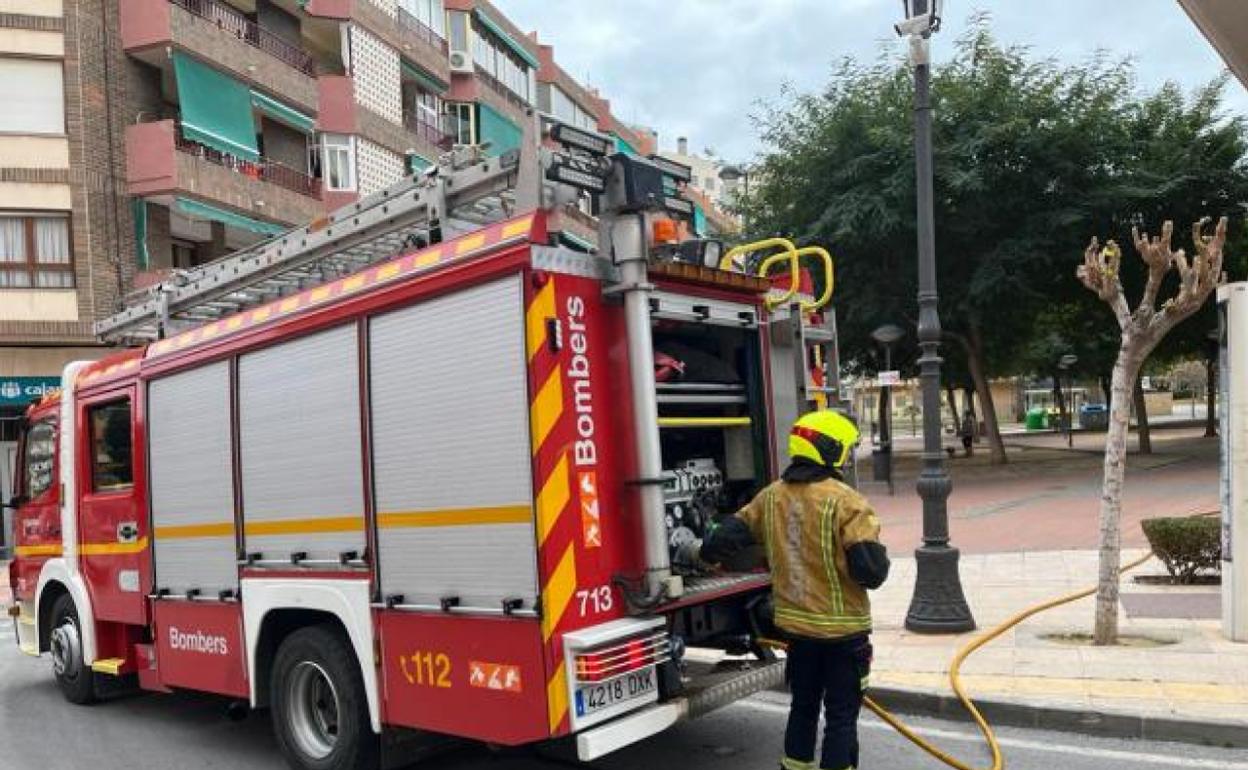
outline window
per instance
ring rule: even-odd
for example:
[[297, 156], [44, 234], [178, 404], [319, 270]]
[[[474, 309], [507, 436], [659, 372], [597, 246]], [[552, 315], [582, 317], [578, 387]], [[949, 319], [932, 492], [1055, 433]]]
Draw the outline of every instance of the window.
[[89, 408], [90, 445], [93, 491], [105, 491], [129, 488], [133, 483], [133, 472], [131, 438], [131, 412], [129, 399]]
[[532, 75], [528, 64], [514, 54], [508, 46], [487, 30], [476, 25], [473, 40], [473, 59], [477, 66], [510, 91], [525, 101], [532, 102]]
[[468, 20], [467, 13], [462, 11], [452, 11], [447, 14], [449, 29], [449, 47], [451, 51], [468, 51]]
[[333, 191], [352, 191], [356, 189], [353, 138], [345, 135], [331, 134], [323, 134], [322, 139], [325, 189]]
[[474, 145], [478, 143], [476, 125], [475, 105], [471, 103], [447, 103], [446, 108], [448, 117], [449, 129], [455, 143], [461, 145]]
[[445, 13], [442, 0], [399, 0], [399, 7], [405, 11], [427, 28], [431, 30], [439, 37], [445, 38]]
[[63, 215], [30, 215], [0, 214], [0, 288], [30, 288], [53, 289], [74, 288], [74, 279], [68, 217]]
[[48, 419], [33, 424], [26, 433], [24, 455], [24, 493], [29, 500], [37, 499], [51, 487], [53, 482], [56, 435], [54, 423]]
[[597, 120], [570, 97], [561, 89], [552, 85], [549, 88], [549, 110], [552, 115], [564, 123], [589, 131], [597, 131]]
[[0, 62], [0, 103], [5, 106], [0, 112], [0, 132], [31, 134], [65, 134], [63, 76], [63, 63], [58, 61], [1, 57]]

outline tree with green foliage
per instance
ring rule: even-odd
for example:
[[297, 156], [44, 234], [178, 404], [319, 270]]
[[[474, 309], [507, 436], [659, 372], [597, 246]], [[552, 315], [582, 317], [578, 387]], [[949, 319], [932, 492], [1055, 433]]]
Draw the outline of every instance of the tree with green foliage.
[[[1196, 210], [1239, 215], [1237, 203], [1248, 199], [1243, 122], [1220, 117], [1222, 81], [1208, 85], [1188, 100], [1172, 85], [1148, 97], [1137, 96], [1131, 66], [1099, 57], [1072, 67], [1033, 58], [1025, 48], [998, 45], [981, 16], [958, 41], [952, 60], [935, 67], [933, 80], [935, 201], [941, 317], [948, 358], [964, 361], [965, 371], [946, 371], [945, 376], [974, 383], [994, 462], [1006, 461], [989, 389], [990, 378], [1020, 373], [1024, 350], [1033, 346], [1037, 318], [1062, 306], [1079, 307], [1088, 334], [1097, 339], [1116, 329], [1088, 311], [1092, 304], [1068, 268], [1065, 256], [1081, 247], [1089, 231], [1123, 236], [1138, 221], [1155, 221], [1161, 210], [1180, 217]], [[915, 185], [913, 166], [912, 89], [908, 67], [900, 61], [884, 60], [867, 66], [850, 60], [839, 65], [821, 92], [791, 95], [758, 119], [767, 147], [753, 176], [758, 180], [743, 207], [753, 235], [783, 234], [803, 242], [828, 245], [836, 256], [840, 295], [836, 301], [844, 361], [862, 370], [873, 360], [870, 331], [886, 321], [913, 325], [916, 320]]]

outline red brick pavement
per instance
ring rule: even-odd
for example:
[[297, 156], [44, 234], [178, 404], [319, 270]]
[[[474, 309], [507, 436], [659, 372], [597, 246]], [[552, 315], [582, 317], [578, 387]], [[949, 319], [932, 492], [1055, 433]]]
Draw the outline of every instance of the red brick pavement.
[[[1050, 447], [1012, 452], [1010, 465], [993, 468], [958, 458], [951, 463], [955, 486], [949, 501], [951, 543], [968, 553], [1096, 548], [1103, 458], [1092, 452], [1064, 452]], [[1184, 432], [1154, 437], [1155, 455], [1129, 457], [1123, 509], [1123, 542], [1129, 548], [1146, 544], [1138, 522], [1145, 518], [1217, 510], [1219, 503], [1217, 442]], [[921, 542], [921, 504], [914, 490], [914, 467], [901, 458], [902, 472], [909, 470], [907, 477], [898, 480], [893, 498], [880, 485], [870, 484], [863, 486], [882, 520], [884, 541], [896, 553], [907, 553]]]

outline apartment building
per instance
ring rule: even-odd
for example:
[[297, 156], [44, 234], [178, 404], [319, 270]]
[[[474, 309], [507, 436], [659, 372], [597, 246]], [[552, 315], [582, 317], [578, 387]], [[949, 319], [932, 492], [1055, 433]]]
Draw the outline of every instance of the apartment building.
[[[607, 98], [577, 82], [556, 64], [553, 48], [521, 30], [487, 0], [0, 0], [0, 175], [0, 466], [7, 471], [16, 419], [31, 398], [59, 385], [59, 373], [67, 361], [101, 356], [91, 324], [114, 311], [127, 293], [159, 281], [174, 270], [203, 264], [351, 202], [428, 166], [454, 144], [487, 144], [492, 155], [535, 141], [544, 121], [558, 120], [613, 136], [619, 149], [644, 155], [655, 151], [651, 138], [614, 118]], [[552, 223], [568, 243], [589, 247], [597, 235], [588, 205], [569, 208]]]

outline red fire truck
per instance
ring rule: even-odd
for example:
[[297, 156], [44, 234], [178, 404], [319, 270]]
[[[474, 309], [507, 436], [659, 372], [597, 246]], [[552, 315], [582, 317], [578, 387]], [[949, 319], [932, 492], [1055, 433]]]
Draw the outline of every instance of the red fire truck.
[[[20, 441], [11, 582], [18, 643], [30, 655], [50, 654], [56, 680], [68, 701], [90, 703], [111, 680], [153, 691], [200, 690], [269, 709], [282, 751], [296, 768], [365, 768], [376, 763], [383, 733], [458, 736], [510, 746], [574, 735], [580, 756], [589, 760], [780, 681], [780, 666], [757, 643], [769, 616], [766, 573], [703, 574], [672, 564], [672, 554], [775, 475], [789, 421], [823, 394], [807, 380], [812, 351], [832, 338], [817, 303], [797, 291], [797, 270], [785, 271], [781, 287], [740, 270], [705, 243], [656, 244], [653, 206], [604, 212], [600, 253], [563, 247], [552, 230], [556, 214], [540, 209], [478, 228], [431, 222], [427, 197], [465, 189], [464, 175], [516, 174], [514, 158], [428, 174], [202, 272], [158, 288], [151, 308], [126, 311], [111, 321], [140, 339], [149, 320], [159, 327], [146, 344], [64, 370], [64, 389], [29, 408]], [[338, 277], [263, 294], [278, 277], [339, 261], [384, 241], [391, 256], [341, 266]], [[697, 647], [755, 656], [753, 664], [709, 669], [687, 653]], [[793, 269], [800, 255], [784, 246], [778, 259]], [[228, 281], [253, 269], [246, 288]]]

